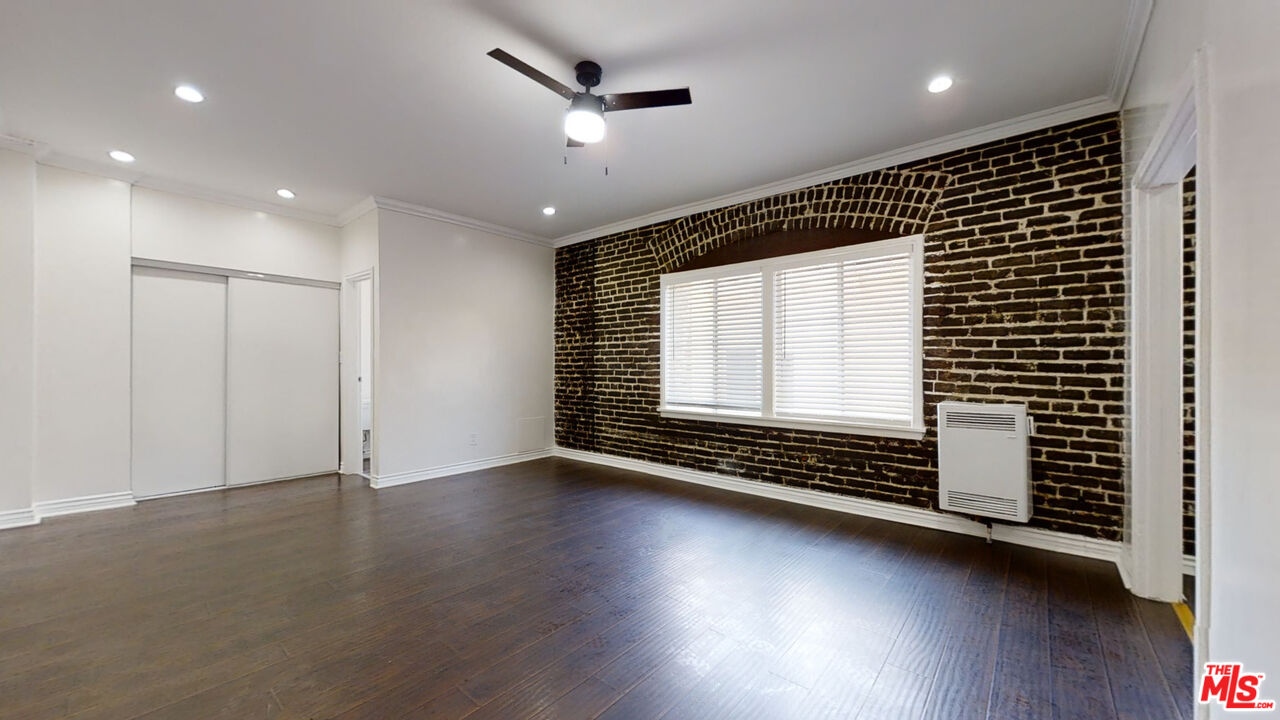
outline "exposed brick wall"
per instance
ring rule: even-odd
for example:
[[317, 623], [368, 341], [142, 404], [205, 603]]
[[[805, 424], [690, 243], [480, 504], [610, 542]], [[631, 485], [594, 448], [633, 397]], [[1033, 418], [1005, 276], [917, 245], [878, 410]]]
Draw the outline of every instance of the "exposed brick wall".
[[1184, 451], [1183, 456], [1183, 538], [1184, 554], [1195, 555], [1195, 379], [1194, 372], [1195, 350], [1195, 302], [1196, 294], [1195, 251], [1196, 191], [1194, 167], [1183, 181], [1183, 210], [1184, 226], [1183, 261], [1183, 420]]
[[[557, 251], [556, 368], [556, 441], [562, 447], [606, 453], [751, 479], [921, 507], [936, 507], [936, 404], [943, 400], [1026, 402], [1037, 420], [1038, 434], [1032, 440], [1035, 526], [1118, 540], [1122, 527], [1125, 347], [1124, 247], [1122, 242], [1120, 132], [1117, 116], [1106, 115], [917, 162], [565, 247]], [[659, 417], [659, 274], [697, 255], [745, 237], [781, 230], [831, 227], [889, 229], [906, 234], [925, 231], [924, 380], [926, 438], [917, 441], [667, 419]]]
[[697, 213], [673, 221], [647, 239], [661, 272], [668, 272], [699, 256], [742, 239], [787, 230], [852, 227], [895, 233], [900, 236], [922, 232], [947, 180], [942, 172], [905, 172], [898, 170], [879, 170], [859, 176], [857, 183], [832, 183], [774, 196], [763, 200]]

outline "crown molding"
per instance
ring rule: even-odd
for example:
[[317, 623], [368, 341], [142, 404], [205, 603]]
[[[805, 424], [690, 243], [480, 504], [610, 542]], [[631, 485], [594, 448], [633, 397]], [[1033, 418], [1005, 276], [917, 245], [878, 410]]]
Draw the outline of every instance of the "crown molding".
[[1118, 107], [1122, 106], [1136, 66], [1145, 35], [1153, 10], [1153, 0], [1129, 0], [1129, 12], [1122, 41], [1119, 57], [1109, 84], [1107, 95]]
[[337, 216], [336, 221], [339, 227], [344, 227], [371, 211], [377, 209], [377, 202], [375, 197], [368, 196], [363, 199]]
[[132, 186], [169, 193], [229, 206], [272, 214], [337, 227], [337, 219], [328, 215], [222, 192], [159, 177], [147, 175], [122, 165], [90, 160], [60, 152], [42, 142], [0, 134], [0, 147], [18, 151], [32, 156], [38, 164], [122, 181]]
[[[374, 195], [372, 199], [375, 206], [379, 209], [435, 220], [545, 247], [554, 247], [551, 239], [468, 217], [462, 216], [407, 202]], [[357, 206], [343, 215], [344, 217], [361, 206]]]
[[10, 150], [31, 156], [38, 159], [44, 155], [49, 151], [48, 145], [39, 141], [0, 133], [0, 148]]
[[704, 200], [677, 206], [556, 238], [553, 245], [557, 248], [600, 237], [682, 217], [699, 212], [721, 208], [920, 160], [1029, 132], [1035, 131], [1118, 110], [1119, 106], [1108, 96], [1102, 95], [941, 137], [832, 167]]
[[135, 186], [189, 197], [215, 203], [292, 218], [332, 227], [340, 227], [336, 218], [327, 214], [289, 207], [270, 202], [211, 190], [201, 187], [157, 177], [143, 175], [133, 182]]
[[371, 196], [365, 198], [336, 217], [204, 188], [133, 171], [126, 166], [85, 159], [56, 151], [46, 144], [38, 141], [0, 134], [0, 147], [30, 155], [40, 164], [118, 180], [137, 187], [170, 193], [239, 208], [268, 213], [341, 228], [376, 208], [435, 220], [545, 247], [552, 247], [552, 241], [548, 238], [527, 233], [507, 227], [387, 197]]

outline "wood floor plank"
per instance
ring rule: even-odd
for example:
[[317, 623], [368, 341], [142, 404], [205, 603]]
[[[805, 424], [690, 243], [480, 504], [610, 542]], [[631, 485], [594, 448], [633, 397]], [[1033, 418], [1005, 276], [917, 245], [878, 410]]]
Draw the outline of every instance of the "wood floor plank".
[[1003, 617], [998, 632], [998, 646], [988, 720], [1032, 720], [1045, 717], [1052, 705], [1051, 675], [1044, 670], [1050, 665], [1047, 562], [1044, 555], [1025, 548], [1014, 548], [1011, 554]]
[[1088, 569], [1087, 576], [1112, 695], [1118, 717], [1124, 720], [1155, 720], [1181, 717], [1183, 713], [1169, 690], [1163, 673], [1139, 615], [1134, 597], [1123, 591], [1114, 575], [1096, 566]]
[[995, 669], [999, 627], [1006, 599], [1010, 547], [1005, 545], [990, 545], [980, 556], [968, 578], [961, 603], [953, 607], [947, 622], [949, 629], [930, 690], [930, 697], [924, 713], [925, 718], [987, 717]]
[[[714, 669], [740, 648], [737, 643], [714, 630], [707, 629], [695, 640], [649, 674], [642, 677], [623, 678], [610, 685], [622, 691], [621, 696], [598, 716], [602, 720], [620, 720], [661, 717]], [[618, 687], [630, 683], [630, 687]]]
[[1116, 718], [1116, 714], [1097, 624], [1091, 601], [1085, 563], [1072, 559], [1057, 563], [1048, 574], [1048, 607], [1052, 708], [1052, 720], [1087, 720]]
[[1107, 718], [1128, 715], [1138, 703], [1175, 713], [1190, 692], [1189, 646], [1162, 606], [1133, 601], [1107, 565], [968, 538], [554, 458], [376, 491], [354, 478], [325, 477], [144, 502], [136, 507], [50, 520], [41, 526], [0, 533], [0, 720], [175, 718], [622, 718], [850, 718], [907, 720], [924, 716], [991, 717]]
[[1193, 649], [1189, 639], [1176, 632], [1183, 627], [1169, 604], [1133, 598], [1147, 634], [1181, 717], [1189, 720], [1193, 714], [1195, 700], [1193, 690], [1195, 671], [1193, 664]]

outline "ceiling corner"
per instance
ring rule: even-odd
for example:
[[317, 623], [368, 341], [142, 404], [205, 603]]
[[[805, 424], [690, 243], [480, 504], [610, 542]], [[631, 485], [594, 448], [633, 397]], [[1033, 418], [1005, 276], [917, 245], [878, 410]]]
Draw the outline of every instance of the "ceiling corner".
[[337, 216], [335, 222], [338, 227], [344, 227], [369, 212], [377, 208], [377, 201], [375, 197], [371, 195], [366, 197]]

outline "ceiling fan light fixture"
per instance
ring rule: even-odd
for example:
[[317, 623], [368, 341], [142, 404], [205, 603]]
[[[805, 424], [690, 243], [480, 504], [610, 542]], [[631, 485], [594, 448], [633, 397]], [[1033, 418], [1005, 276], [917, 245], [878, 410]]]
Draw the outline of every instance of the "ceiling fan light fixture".
[[604, 139], [606, 130], [602, 102], [598, 97], [588, 94], [581, 94], [573, 99], [569, 111], [565, 117], [564, 129], [567, 136], [572, 139], [585, 144], [589, 144], [599, 142]]

